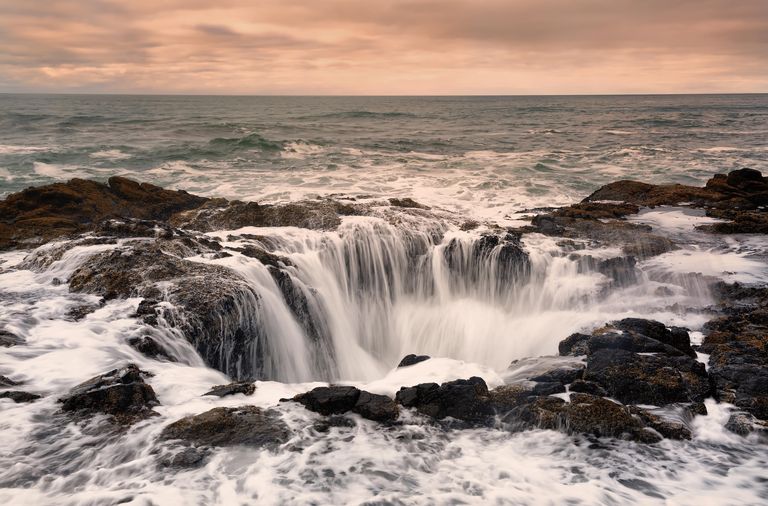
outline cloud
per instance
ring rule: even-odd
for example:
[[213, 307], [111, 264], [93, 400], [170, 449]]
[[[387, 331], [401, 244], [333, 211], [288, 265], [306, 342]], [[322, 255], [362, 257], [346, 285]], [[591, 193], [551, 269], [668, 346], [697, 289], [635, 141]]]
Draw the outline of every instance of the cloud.
[[494, 0], [380, 0], [372, 3], [347, 0], [132, 0], [51, 0], [47, 2], [0, 1], [0, 91], [90, 91], [204, 93], [407, 93], [594, 93], [720, 91], [768, 91], [768, 3], [763, 0]]

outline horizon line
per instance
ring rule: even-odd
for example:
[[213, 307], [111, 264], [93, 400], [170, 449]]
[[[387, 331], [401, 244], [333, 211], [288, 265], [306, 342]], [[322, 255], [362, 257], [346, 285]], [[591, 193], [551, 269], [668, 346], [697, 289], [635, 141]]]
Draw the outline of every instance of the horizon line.
[[658, 93], [641, 92], [633, 93], [553, 93], [537, 94], [533, 93], [507, 94], [402, 94], [263, 94], [233, 93], [169, 93], [147, 92], [47, 92], [37, 91], [0, 91], [0, 95], [58, 96], [131, 96], [178, 97], [241, 97], [264, 98], [410, 98], [427, 98], [476, 97], [480, 98], [507, 97], [619, 97], [642, 96], [702, 96], [725, 95], [768, 95], [768, 91], [762, 92], [680, 92]]

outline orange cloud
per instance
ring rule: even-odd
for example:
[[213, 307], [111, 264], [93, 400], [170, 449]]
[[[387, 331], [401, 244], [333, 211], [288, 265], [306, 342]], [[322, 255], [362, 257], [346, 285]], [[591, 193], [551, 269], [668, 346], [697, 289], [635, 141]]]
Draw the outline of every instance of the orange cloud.
[[643, 0], [381, 0], [374, 2], [343, 0], [132, 0], [52, 0], [45, 2], [0, 1], [0, 91], [297, 94], [453, 94], [704, 92], [768, 92], [768, 3], [763, 0]]

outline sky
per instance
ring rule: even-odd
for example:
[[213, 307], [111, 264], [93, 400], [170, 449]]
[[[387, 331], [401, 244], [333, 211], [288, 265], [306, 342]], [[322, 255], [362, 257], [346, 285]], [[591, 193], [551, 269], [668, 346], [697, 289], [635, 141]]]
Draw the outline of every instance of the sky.
[[555, 94], [768, 92], [768, 0], [200, 0], [0, 0], [0, 92], [120, 93], [406, 95], [425, 94]]

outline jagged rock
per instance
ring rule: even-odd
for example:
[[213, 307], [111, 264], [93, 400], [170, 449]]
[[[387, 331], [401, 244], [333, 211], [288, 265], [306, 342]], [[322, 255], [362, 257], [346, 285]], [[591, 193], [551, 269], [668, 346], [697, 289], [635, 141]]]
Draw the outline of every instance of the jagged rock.
[[364, 418], [379, 422], [390, 422], [396, 420], [399, 415], [399, 409], [396, 403], [390, 398], [384, 395], [373, 394], [365, 391], [361, 391], [358, 399], [353, 409], [354, 412], [359, 414]]
[[755, 432], [764, 437], [768, 437], [768, 423], [757, 419], [749, 413], [739, 412], [731, 414], [725, 426], [725, 429], [731, 432], [745, 437]]
[[569, 390], [572, 392], [584, 393], [599, 396], [608, 396], [608, 392], [602, 387], [598, 384], [594, 382], [581, 380], [576, 380], [569, 385]]
[[[675, 327], [668, 328], [663, 324], [659, 322], [651, 320], [635, 318], [626, 318], [612, 323], [611, 322], [610, 327], [620, 330], [633, 336], [640, 336], [649, 338], [670, 346], [691, 357], [696, 358], [696, 353], [692, 348], [690, 342], [690, 337], [686, 329]], [[642, 351], [640, 350], [630, 350], [633, 351]]]
[[88, 315], [99, 309], [98, 305], [85, 304], [72, 307], [67, 311], [66, 318], [72, 321], [80, 321]]
[[490, 405], [495, 413], [499, 414], [503, 414], [514, 408], [533, 401], [536, 398], [531, 387], [524, 383], [515, 383], [517, 384], [503, 385], [498, 387], [490, 391], [488, 395]]
[[170, 191], [145, 183], [140, 183], [117, 176], [109, 179], [107, 184], [75, 178], [65, 183], [59, 183], [27, 189], [9, 196], [0, 203], [0, 250], [16, 247], [21, 245], [28, 246], [38, 245], [54, 238], [85, 232], [93, 229], [95, 225], [108, 219], [123, 218], [133, 218], [143, 220], [166, 220], [174, 213], [196, 208], [205, 203], [207, 199], [189, 194], [183, 191]]
[[3, 398], [12, 399], [16, 403], [25, 403], [32, 402], [38, 399], [42, 398], [42, 396], [37, 394], [32, 393], [23, 391], [6, 391], [1, 393], [0, 394], [0, 399], [5, 399]]
[[565, 392], [566, 390], [565, 386], [560, 382], [538, 382], [533, 386], [532, 390], [533, 394], [543, 396], [556, 394]]
[[166, 453], [159, 458], [159, 463], [161, 467], [168, 468], [176, 468], [187, 469], [196, 468], [202, 466], [205, 461], [210, 454], [209, 448], [185, 447], [177, 447]]
[[399, 410], [396, 404], [387, 396], [369, 393], [350, 386], [331, 386], [329, 387], [318, 387], [308, 392], [295, 396], [292, 401], [300, 403], [308, 409], [326, 416], [343, 414], [347, 412], [354, 412], [368, 419], [380, 422], [387, 422], [395, 420], [399, 414]]
[[586, 355], [589, 351], [588, 347], [588, 343], [591, 338], [590, 335], [579, 333], [574, 333], [559, 343], [558, 348], [559, 354], [563, 356], [571, 355], [576, 356]]
[[421, 413], [436, 419], [442, 419], [449, 417], [459, 420], [472, 422], [484, 420], [493, 412], [493, 408], [489, 401], [489, 392], [485, 381], [477, 376], [466, 379], [456, 380], [439, 385], [435, 383], [420, 384], [412, 387], [403, 387], [396, 393], [396, 401], [405, 407], [414, 408]]
[[257, 407], [248, 405], [234, 408], [221, 407], [212, 409], [201, 414], [186, 417], [172, 423], [164, 428], [160, 435], [160, 440], [179, 440], [183, 443], [204, 446], [221, 447], [242, 445], [247, 446], [273, 448], [283, 443], [289, 439], [291, 434], [288, 428], [275, 411], [271, 410], [263, 410]]
[[247, 396], [251, 395], [255, 392], [256, 388], [254, 383], [250, 381], [245, 381], [243, 382], [235, 382], [228, 384], [215, 386], [209, 391], [203, 394], [203, 396], [215, 396], [222, 397], [237, 394], [242, 394]]
[[397, 366], [398, 368], [410, 366], [430, 359], [431, 357], [425, 355], [421, 355], [409, 354], [404, 357]]
[[145, 383], [143, 376], [145, 375], [136, 365], [130, 364], [122, 368], [113, 370], [93, 378], [75, 387], [65, 396], [58, 400], [62, 405], [62, 410], [66, 412], [80, 412], [85, 414], [102, 413], [111, 415], [116, 422], [123, 424], [130, 424], [157, 414], [151, 408], [160, 404], [151, 386]]
[[486, 271], [488, 265], [492, 266], [495, 271], [494, 280], [496, 284], [496, 290], [500, 292], [509, 289], [510, 284], [525, 282], [529, 277], [531, 269], [530, 258], [523, 248], [518, 235], [508, 233], [502, 236], [488, 234], [475, 241], [468, 247], [457, 239], [452, 239], [443, 250], [443, 256], [450, 272], [462, 283], [470, 283], [477, 282]]
[[[645, 425], [651, 428], [666, 438], [679, 440], [684, 439], [688, 440], [692, 438], [692, 433], [690, 427], [680, 417], [676, 418], [669, 416], [663, 416], [659, 414], [637, 406], [630, 406], [629, 408], [631, 413], [639, 417]], [[686, 408], [682, 408], [684, 412], [682, 415], [688, 420], [693, 419], [693, 414]]]
[[313, 424], [313, 429], [320, 433], [327, 433], [332, 427], [347, 428], [351, 428], [356, 426], [355, 422], [351, 417], [336, 415], [331, 415], [317, 421]]
[[531, 377], [530, 380], [535, 382], [548, 383], [568, 384], [574, 382], [582, 376], [585, 368], [583, 367], [566, 367], [554, 369], [538, 375]]
[[423, 209], [428, 210], [430, 208], [417, 202], [410, 198], [390, 198], [389, 202], [392, 206], [404, 208], [410, 208]]
[[171, 359], [163, 347], [154, 339], [150, 336], [131, 337], [128, 341], [129, 345], [147, 357], [169, 360]]
[[10, 347], [26, 343], [23, 339], [8, 331], [0, 330], [0, 347]]
[[5, 376], [1, 375], [0, 376], [0, 387], [18, 386], [22, 383], [18, 382], [17, 382]]

